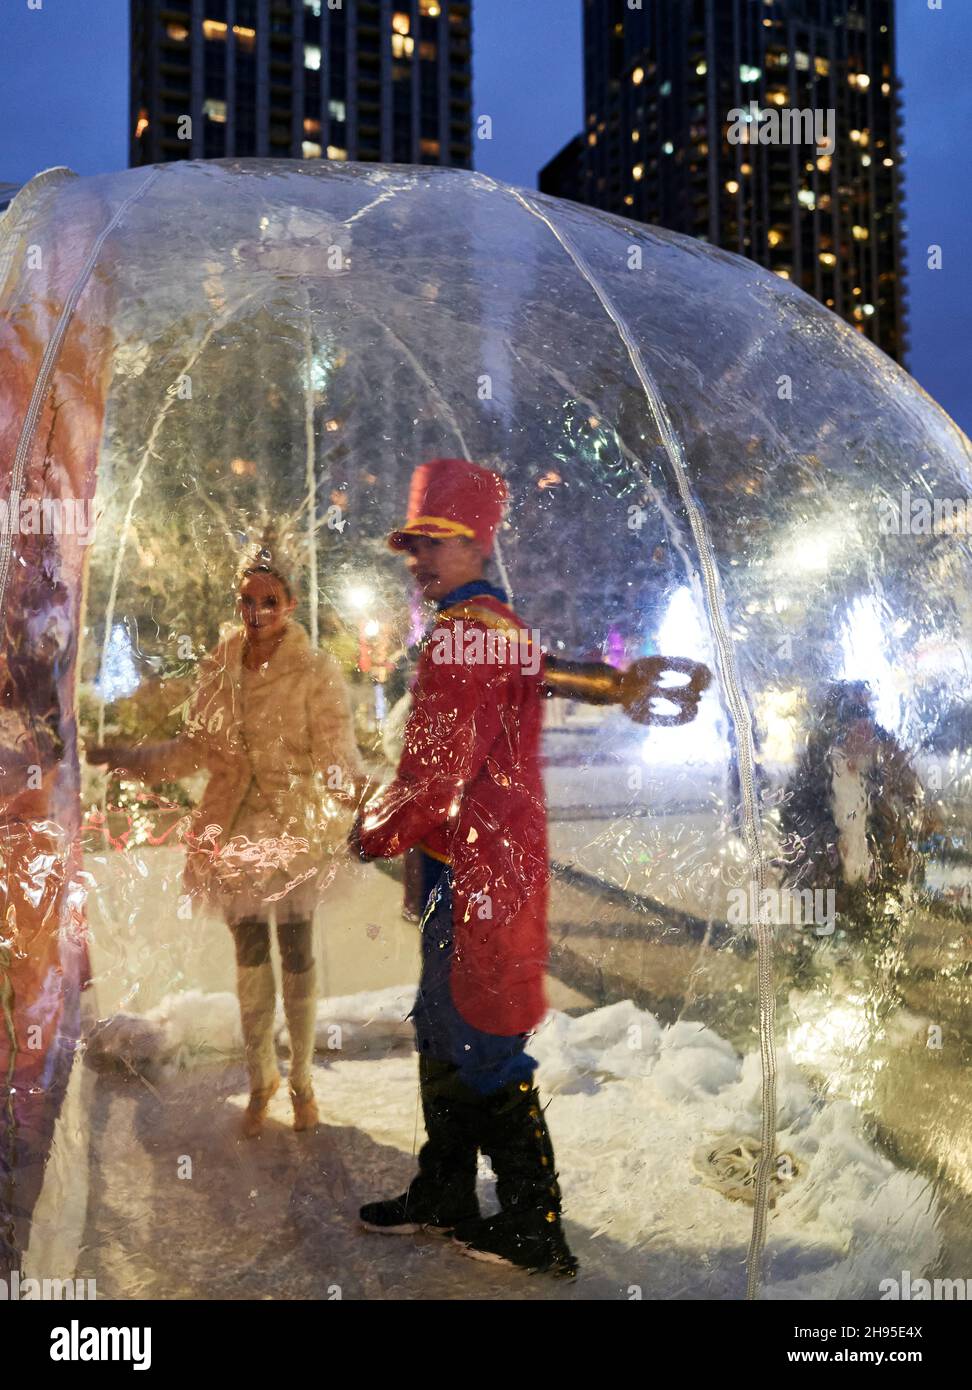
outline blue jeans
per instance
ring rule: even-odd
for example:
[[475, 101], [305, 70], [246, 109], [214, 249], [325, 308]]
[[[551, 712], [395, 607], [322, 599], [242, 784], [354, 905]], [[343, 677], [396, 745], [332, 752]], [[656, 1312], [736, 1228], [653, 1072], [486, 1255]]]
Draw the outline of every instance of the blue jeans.
[[481, 1032], [463, 1019], [456, 1008], [451, 995], [450, 980], [453, 955], [452, 886], [450, 869], [430, 856], [422, 854], [427, 898], [421, 924], [422, 967], [418, 992], [411, 1016], [415, 1031], [417, 1051], [457, 1067], [459, 1080], [480, 1094], [489, 1095], [516, 1081], [530, 1081], [536, 1068], [536, 1061], [525, 1053], [527, 1034], [497, 1035]]

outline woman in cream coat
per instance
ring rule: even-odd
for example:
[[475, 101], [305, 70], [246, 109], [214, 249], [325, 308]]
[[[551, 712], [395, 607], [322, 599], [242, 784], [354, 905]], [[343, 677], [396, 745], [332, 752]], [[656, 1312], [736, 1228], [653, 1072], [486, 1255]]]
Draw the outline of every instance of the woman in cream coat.
[[205, 768], [210, 777], [186, 838], [185, 890], [221, 910], [234, 936], [241, 1018], [251, 1090], [243, 1131], [250, 1137], [260, 1133], [270, 1099], [280, 1084], [274, 1047], [275, 985], [270, 956], [269, 916], [274, 908], [282, 966], [282, 995], [291, 1043], [290, 1086], [296, 1130], [309, 1129], [319, 1120], [311, 1080], [316, 1010], [316, 981], [312, 931], [313, 910], [334, 874], [334, 855], [343, 851], [349, 819], [346, 809], [359, 804], [366, 779], [355, 742], [348, 691], [339, 665], [324, 652], [313, 649], [303, 628], [292, 619], [296, 603], [289, 582], [265, 548], [240, 577], [239, 605], [242, 624], [203, 660], [198, 686], [186, 706], [184, 731], [175, 739], [151, 746], [92, 748], [88, 761], [122, 767], [148, 782], [174, 780]]

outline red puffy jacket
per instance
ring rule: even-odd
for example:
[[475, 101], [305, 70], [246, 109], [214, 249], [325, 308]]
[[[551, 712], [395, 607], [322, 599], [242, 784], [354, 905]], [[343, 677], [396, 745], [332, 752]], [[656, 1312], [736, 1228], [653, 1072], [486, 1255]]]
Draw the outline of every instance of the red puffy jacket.
[[478, 595], [444, 610], [422, 651], [397, 777], [365, 811], [359, 830], [360, 848], [370, 857], [394, 857], [415, 845], [452, 866], [454, 943], [451, 983], [453, 1000], [461, 1016], [475, 1028], [491, 1034], [510, 1035], [534, 1028], [545, 1012], [546, 921], [548, 872], [545, 795], [539, 758], [543, 715], [542, 656], [513, 610], [490, 595]]

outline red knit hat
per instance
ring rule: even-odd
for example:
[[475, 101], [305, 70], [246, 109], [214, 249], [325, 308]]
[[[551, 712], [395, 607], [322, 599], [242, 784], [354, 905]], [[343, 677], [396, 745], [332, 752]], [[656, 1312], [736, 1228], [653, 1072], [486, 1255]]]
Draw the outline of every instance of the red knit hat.
[[406, 548], [408, 536], [423, 536], [442, 539], [457, 536], [474, 539], [485, 554], [489, 552], [509, 495], [505, 482], [497, 473], [463, 459], [434, 459], [417, 467], [412, 475], [405, 526], [391, 534], [387, 543], [394, 550]]

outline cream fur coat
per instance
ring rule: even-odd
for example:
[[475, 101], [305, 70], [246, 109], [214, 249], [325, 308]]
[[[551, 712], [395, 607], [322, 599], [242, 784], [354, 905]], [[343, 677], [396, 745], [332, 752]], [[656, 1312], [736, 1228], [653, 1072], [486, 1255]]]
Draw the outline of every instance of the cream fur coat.
[[[130, 768], [146, 781], [176, 780], [205, 768], [210, 775], [201, 801], [184, 840], [188, 851], [185, 884], [189, 893], [203, 893], [217, 904], [248, 886], [255, 892], [306, 882], [317, 875], [323, 861], [343, 847], [351, 817], [349, 787], [366, 776], [356, 747], [348, 689], [340, 667], [328, 653], [312, 649], [305, 629], [290, 621], [282, 641], [263, 669], [243, 676], [241, 630], [223, 639], [201, 664], [199, 684], [184, 709], [184, 731], [176, 739], [136, 750]], [[238, 824], [242, 808], [256, 793], [264, 811], [262, 821], [270, 831], [253, 840]]]

